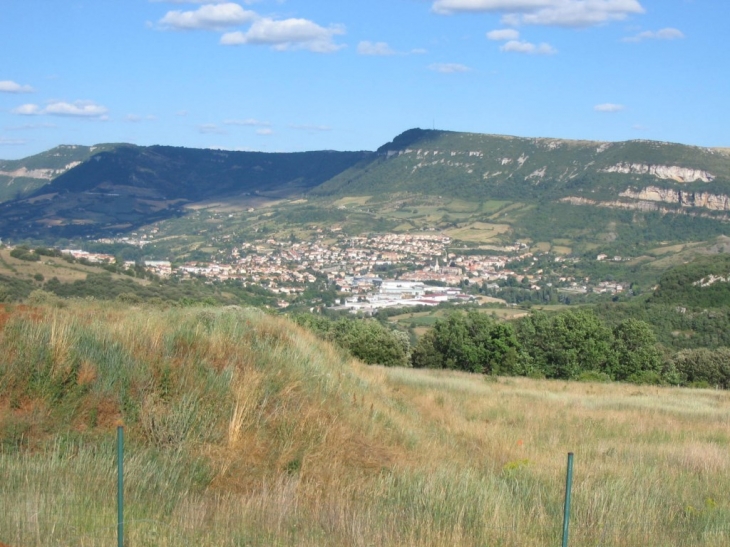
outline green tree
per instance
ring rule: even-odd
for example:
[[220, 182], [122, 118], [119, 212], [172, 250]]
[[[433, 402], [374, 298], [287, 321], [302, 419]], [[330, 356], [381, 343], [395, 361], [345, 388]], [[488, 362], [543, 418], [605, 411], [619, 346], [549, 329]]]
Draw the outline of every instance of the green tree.
[[432, 330], [422, 337], [414, 349], [412, 358], [413, 366], [420, 368], [448, 368], [480, 373], [503, 374], [515, 374], [519, 371], [521, 348], [512, 326], [504, 323], [497, 323], [487, 315], [471, 311], [465, 315], [454, 313], [444, 320], [437, 321]]
[[535, 313], [523, 319], [519, 325], [519, 336], [521, 344], [529, 354], [534, 365], [549, 378], [575, 379], [584, 371], [606, 372], [614, 368], [617, 357], [613, 347], [613, 334], [592, 312], [585, 310], [577, 310], [550, 316], [543, 313]]
[[614, 338], [613, 349], [616, 355], [616, 359], [610, 363], [606, 371], [615, 380], [623, 381], [628, 380], [633, 376], [637, 378], [643, 374], [650, 373], [660, 374], [662, 366], [662, 359], [656, 344], [656, 337], [650, 326], [645, 322], [631, 318], [622, 322], [613, 329]]
[[680, 351], [674, 358], [675, 367], [685, 383], [721, 387], [725, 389], [730, 389], [730, 348], [721, 348], [713, 351], [705, 348]]

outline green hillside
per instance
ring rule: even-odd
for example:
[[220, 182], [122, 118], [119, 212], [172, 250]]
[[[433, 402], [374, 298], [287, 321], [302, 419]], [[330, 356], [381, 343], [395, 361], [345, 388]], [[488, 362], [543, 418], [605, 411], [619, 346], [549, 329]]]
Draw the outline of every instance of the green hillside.
[[656, 303], [675, 304], [695, 308], [725, 308], [730, 307], [730, 256], [726, 254], [703, 257], [689, 263], [678, 266], [669, 270], [662, 275], [657, 288], [651, 300]]
[[[541, 138], [529, 138], [411, 129], [373, 152], [254, 153], [152, 146], [107, 145], [107, 149], [61, 147], [36, 158], [3, 163], [5, 172], [34, 173], [55, 179], [33, 179], [40, 188], [10, 203], [0, 204], [0, 237], [49, 241], [82, 236], [97, 237], [130, 232], [159, 221], [180, 218], [184, 226], [191, 207], [230, 206], [239, 212], [284, 198], [309, 198], [306, 208], [281, 206], [270, 220], [275, 232], [283, 225], [337, 222], [349, 233], [380, 231], [440, 230], [467, 244], [506, 244], [522, 238], [565, 253], [584, 253], [598, 248], [613, 255], [636, 256], [659, 244], [706, 240], [727, 234], [730, 218], [730, 155], [720, 150], [648, 141], [609, 143]], [[58, 176], [52, 169], [71, 166], [72, 150], [80, 164]], [[18, 179], [5, 189], [7, 197], [18, 197]], [[46, 171], [31, 171], [44, 164]], [[80, 157], [93, 152], [93, 159]]]
[[366, 152], [347, 152], [261, 153], [190, 149], [158, 146], [146, 147], [120, 145], [110, 150], [97, 153], [89, 160], [60, 175], [23, 199], [0, 206], [0, 235], [7, 237], [64, 237], [125, 231], [159, 220], [180, 215], [185, 204], [211, 199], [217, 200], [254, 196], [274, 198], [301, 194], [370, 155]]
[[338, 175], [312, 192], [316, 195], [376, 195], [384, 193], [405, 192], [450, 196], [465, 199], [508, 199], [521, 201], [547, 198], [554, 200], [567, 196], [589, 197], [593, 199], [614, 198], [629, 187], [656, 184], [665, 187], [675, 187], [678, 181], [669, 178], [659, 178], [636, 168], [636, 173], [609, 172], [625, 165], [662, 166], [706, 173], [713, 179], [711, 183], [691, 180], [681, 183], [684, 190], [720, 191], [730, 189], [730, 157], [714, 150], [675, 144], [644, 141], [609, 143], [541, 138], [528, 138], [414, 129], [407, 131], [379, 149], [377, 159], [354, 167]]
[[74, 167], [80, 164], [96, 154], [114, 149], [118, 145], [112, 144], [101, 144], [93, 146], [63, 145], [39, 154], [18, 160], [0, 160], [0, 202], [28, 195]]

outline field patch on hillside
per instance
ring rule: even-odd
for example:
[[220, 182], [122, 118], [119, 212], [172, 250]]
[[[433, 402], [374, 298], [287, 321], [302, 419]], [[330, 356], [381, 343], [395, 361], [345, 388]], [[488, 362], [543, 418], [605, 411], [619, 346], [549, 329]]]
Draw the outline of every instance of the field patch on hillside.
[[492, 224], [481, 222], [473, 222], [461, 227], [444, 230], [444, 233], [450, 236], [452, 239], [471, 242], [482, 243], [491, 241], [510, 231], [510, 226], [506, 224]]

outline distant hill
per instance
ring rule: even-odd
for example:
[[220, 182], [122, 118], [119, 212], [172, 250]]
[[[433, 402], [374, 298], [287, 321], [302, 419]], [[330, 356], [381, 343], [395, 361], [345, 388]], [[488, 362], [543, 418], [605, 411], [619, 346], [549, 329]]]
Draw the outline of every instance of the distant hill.
[[522, 138], [506, 136], [413, 129], [405, 132], [378, 149], [376, 158], [347, 170], [314, 190], [315, 195], [376, 195], [384, 193], [405, 192], [456, 197], [464, 199], [551, 200], [606, 202], [607, 206], [616, 200], [626, 203], [625, 208], [638, 201], [653, 203], [658, 207], [690, 206], [725, 211], [730, 210], [730, 202], [712, 196], [725, 197], [730, 188], [730, 156], [720, 150], [649, 141], [631, 141], [614, 143], [543, 138]]
[[[192, 149], [160, 146], [102, 145], [95, 147], [59, 147], [40, 155], [12, 162], [0, 162], [1, 187], [0, 202], [0, 237], [48, 239], [81, 236], [98, 236], [130, 231], [156, 221], [185, 214], [185, 206], [201, 202], [309, 196], [329, 201], [347, 196], [369, 196], [392, 202], [391, 196], [440, 196], [475, 202], [495, 200], [520, 203], [522, 212], [514, 211], [511, 217], [500, 217], [500, 222], [511, 223], [518, 237], [533, 239], [549, 230], [551, 238], [580, 237], [592, 217], [603, 219], [595, 228], [613, 238], [613, 226], [634, 228], [643, 222], [657, 240], [682, 240], [682, 233], [696, 240], [726, 234], [725, 222], [730, 221], [730, 154], [725, 150], [649, 141], [603, 142], [503, 136], [416, 129], [410, 129], [373, 152], [342, 152], [266, 153]], [[632, 240], [642, 237], [637, 231]]]
[[0, 160], [0, 202], [25, 196], [85, 161], [95, 154], [113, 149], [119, 145], [111, 144], [102, 144], [93, 146], [62, 145], [42, 153], [19, 160]]
[[675, 267], [665, 272], [660, 278], [658, 286], [650, 300], [651, 303], [666, 304], [675, 304], [693, 308], [723, 308], [730, 307], [730, 255], [725, 254], [702, 257], [688, 263]]
[[0, 205], [0, 235], [7, 237], [64, 237], [125, 231], [158, 220], [181, 214], [183, 205], [209, 199], [225, 199], [245, 195], [262, 195], [273, 197], [300, 195], [371, 155], [367, 152], [341, 152], [265, 153], [219, 151], [157, 146], [145, 147], [118, 145], [94, 154], [57, 176], [26, 196]]

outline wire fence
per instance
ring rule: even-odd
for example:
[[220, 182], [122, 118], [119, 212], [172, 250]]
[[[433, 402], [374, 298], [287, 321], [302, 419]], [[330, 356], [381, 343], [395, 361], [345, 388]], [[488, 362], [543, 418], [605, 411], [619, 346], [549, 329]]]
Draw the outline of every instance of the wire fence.
[[[424, 506], [413, 508], [406, 515], [400, 506], [367, 514], [361, 510], [369, 504], [344, 506], [339, 502], [313, 508], [297, 501], [295, 478], [273, 485], [264, 494], [222, 497], [181, 494], [173, 502], [162, 495], [147, 496], [144, 501], [135, 496], [135, 489], [125, 488], [122, 467], [117, 467], [116, 485], [109, 467], [103, 474], [103, 494], [89, 482], [88, 492], [64, 493], [66, 482], [57, 482], [54, 487], [32, 475], [35, 470], [30, 464], [16, 469], [14, 483], [5, 482], [0, 465], [0, 547], [119, 546], [167, 546], [190, 545], [202, 546], [287, 545], [295, 546], [346, 545], [356, 547], [395, 545], [434, 546], [439, 545], [525, 547], [525, 537], [540, 538], [533, 545], [595, 547], [730, 547], [730, 520], [713, 499], [707, 499], [702, 507], [685, 507], [680, 513], [668, 517], [667, 523], [676, 533], [670, 535], [657, 533], [657, 522], [650, 522], [637, 513], [622, 522], [612, 521], [608, 510], [600, 514], [587, 514], [571, 504], [573, 457], [569, 453], [564, 486], [564, 504], [560, 515], [555, 505], [549, 515], [530, 509], [532, 494], [523, 497], [528, 509], [510, 519], [490, 517], [487, 513], [491, 501], [482, 500], [479, 514], [438, 514], [444, 509]], [[123, 432], [120, 428], [117, 440], [117, 463], [123, 462]], [[125, 506], [125, 500], [117, 496], [126, 490], [131, 504], [122, 514], [118, 509]], [[526, 487], [516, 480], [514, 496]], [[123, 536], [119, 526], [120, 518], [123, 523]], [[25, 471], [18, 477], [17, 469]], [[80, 467], [87, 469], [82, 459]]]
[[[176, 546], [193, 545], [200, 546], [229, 545], [233, 546], [254, 545], [318, 545], [336, 545], [325, 526], [316, 531], [291, 529], [245, 530], [247, 523], [241, 522], [235, 531], [229, 526], [227, 531], [196, 530], [194, 523], [167, 522], [149, 519], [129, 519], [124, 522], [125, 546]], [[3, 522], [10, 528], [0, 531], [0, 546], [23, 547], [108, 547], [117, 545], [117, 523], [112, 519], [102, 517], [82, 524], [74, 523], [70, 514], [31, 514], [15, 511], [3, 515]], [[727, 547], [730, 543], [730, 525], [708, 530], [700, 536], [677, 537], [670, 541], [656, 539], [655, 533], [648, 530], [642, 532], [633, 530], [631, 543], [627, 543], [625, 526], [607, 524], [599, 527], [573, 526], [571, 530], [569, 545], [581, 547], [608, 547], [618, 545], [636, 547]], [[449, 545], [447, 537], [435, 538], [408, 536], [377, 539], [353, 536], [342, 539], [341, 545], [363, 546], [388, 545]], [[508, 526], [497, 526], [481, 532], [481, 536], [494, 538], [498, 545], [520, 547], [531, 547], [520, 542], [524, 523], [517, 522]], [[558, 522], [555, 532], [534, 547], [561, 545]], [[463, 537], [458, 545], [483, 545]]]

